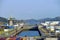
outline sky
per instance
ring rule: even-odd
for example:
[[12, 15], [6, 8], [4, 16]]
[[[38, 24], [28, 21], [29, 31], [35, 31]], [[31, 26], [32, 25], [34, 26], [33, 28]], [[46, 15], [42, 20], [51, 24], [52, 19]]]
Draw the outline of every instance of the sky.
[[45, 18], [49, 17], [47, 18], [60, 16], [60, 0], [0, 0], [0, 16], [2, 17], [9, 18], [11, 16], [16, 18], [17, 19], [37, 19]]

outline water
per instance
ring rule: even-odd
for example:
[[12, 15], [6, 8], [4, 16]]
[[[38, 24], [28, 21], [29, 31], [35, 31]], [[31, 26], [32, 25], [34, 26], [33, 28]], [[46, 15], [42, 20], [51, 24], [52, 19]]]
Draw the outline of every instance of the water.
[[20, 33], [17, 35], [22, 37], [26, 36], [31, 37], [35, 36], [39, 36], [39, 35], [38, 31], [24, 31]]

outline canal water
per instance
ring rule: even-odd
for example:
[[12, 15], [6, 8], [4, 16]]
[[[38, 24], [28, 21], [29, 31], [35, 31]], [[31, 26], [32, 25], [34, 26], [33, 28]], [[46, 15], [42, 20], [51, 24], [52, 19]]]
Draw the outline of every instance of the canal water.
[[39, 36], [39, 35], [38, 31], [24, 31], [20, 33], [16, 36], [22, 37], [29, 36], [27, 37]]

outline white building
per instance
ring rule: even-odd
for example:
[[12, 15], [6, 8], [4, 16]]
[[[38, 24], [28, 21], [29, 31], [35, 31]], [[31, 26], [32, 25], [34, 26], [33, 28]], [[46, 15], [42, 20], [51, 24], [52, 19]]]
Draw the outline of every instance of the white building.
[[41, 23], [42, 25], [47, 26], [50, 24], [50, 21], [46, 21], [45, 23]]
[[44, 23], [40, 23], [45, 26], [50, 26], [48, 25], [53, 26], [54, 26], [60, 23], [58, 22], [60, 21], [47, 21]]
[[49, 24], [52, 25], [54, 25], [52, 26], [59, 24], [59, 21], [53, 21]]

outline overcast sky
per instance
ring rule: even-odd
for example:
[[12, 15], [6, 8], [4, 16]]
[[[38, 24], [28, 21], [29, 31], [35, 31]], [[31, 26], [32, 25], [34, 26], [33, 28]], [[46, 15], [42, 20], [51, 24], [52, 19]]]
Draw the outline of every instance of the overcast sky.
[[33, 19], [31, 18], [35, 19], [39, 19], [43, 18], [52, 17], [60, 16], [60, 0], [0, 0], [0, 16], [2, 17], [6, 17], [7, 18], [11, 16], [16, 18], [17, 19]]

